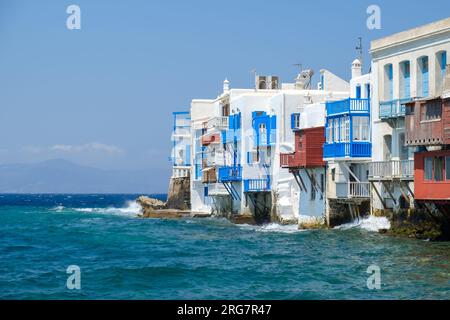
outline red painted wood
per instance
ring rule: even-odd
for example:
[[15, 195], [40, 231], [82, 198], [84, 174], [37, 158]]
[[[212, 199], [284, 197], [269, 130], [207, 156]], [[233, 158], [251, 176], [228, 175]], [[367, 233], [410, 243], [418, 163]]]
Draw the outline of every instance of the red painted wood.
[[416, 152], [414, 156], [414, 192], [416, 200], [450, 200], [450, 180], [445, 180], [445, 171], [444, 174], [444, 181], [426, 181], [424, 178], [424, 161], [425, 157], [444, 156], [450, 156], [450, 150], [445, 150], [441, 151]]
[[290, 168], [309, 168], [326, 166], [323, 160], [323, 145], [325, 141], [325, 131], [324, 127], [303, 129], [295, 132], [295, 152], [290, 154], [280, 154], [280, 161], [281, 167]]
[[[427, 145], [437, 145], [450, 144], [450, 100], [443, 101], [439, 98], [433, 100], [412, 102], [406, 105], [414, 110], [413, 114], [409, 113], [405, 116], [405, 125], [406, 133], [405, 135], [406, 145], [414, 146]], [[441, 118], [436, 120], [425, 120], [424, 116], [425, 110], [427, 104], [432, 104], [434, 103], [440, 103], [442, 106]]]

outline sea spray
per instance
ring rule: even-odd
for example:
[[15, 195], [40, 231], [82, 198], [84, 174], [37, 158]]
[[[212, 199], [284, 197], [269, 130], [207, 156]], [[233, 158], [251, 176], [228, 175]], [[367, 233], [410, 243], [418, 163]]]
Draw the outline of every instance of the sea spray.
[[381, 217], [369, 216], [370, 217], [360, 219], [356, 219], [355, 221], [335, 227], [334, 229], [343, 230], [351, 229], [353, 228], [357, 228], [373, 232], [378, 232], [379, 230], [386, 229], [390, 229], [390, 224], [389, 220], [385, 217]]

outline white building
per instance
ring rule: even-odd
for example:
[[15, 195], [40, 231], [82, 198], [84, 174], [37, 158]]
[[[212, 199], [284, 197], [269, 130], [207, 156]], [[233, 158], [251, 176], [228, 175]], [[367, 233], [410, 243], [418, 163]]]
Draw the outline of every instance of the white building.
[[409, 149], [405, 146], [405, 108], [404, 103], [419, 98], [424, 99], [439, 96], [442, 92], [447, 56], [450, 49], [450, 17], [433, 23], [399, 33], [371, 42], [373, 85], [372, 110], [372, 126], [373, 162], [370, 166], [370, 179], [372, 183], [372, 206], [374, 210], [409, 208], [413, 204], [414, 194], [413, 172], [414, 168], [413, 157], [414, 148]]
[[181, 178], [190, 176], [191, 162], [191, 132], [190, 128], [191, 124], [189, 112], [173, 112], [173, 128], [171, 138], [172, 144], [172, 148], [170, 160], [172, 164], [172, 178]]
[[[283, 222], [296, 222], [299, 215], [300, 189], [293, 176], [286, 170], [280, 168], [280, 153], [292, 152], [294, 148], [294, 134], [291, 120], [292, 114], [302, 113], [305, 106], [348, 97], [349, 84], [324, 69], [321, 78], [321, 85], [328, 82], [328, 86], [316, 90], [310, 89], [311, 73], [304, 72], [291, 84], [280, 84], [277, 77], [257, 77], [255, 89], [230, 89], [228, 81], [224, 82], [224, 91], [218, 98], [209, 100], [193, 100], [191, 104], [192, 134], [192, 156], [191, 203], [193, 211], [250, 216], [259, 222], [277, 219]], [[342, 91], [333, 90], [335, 86]]]

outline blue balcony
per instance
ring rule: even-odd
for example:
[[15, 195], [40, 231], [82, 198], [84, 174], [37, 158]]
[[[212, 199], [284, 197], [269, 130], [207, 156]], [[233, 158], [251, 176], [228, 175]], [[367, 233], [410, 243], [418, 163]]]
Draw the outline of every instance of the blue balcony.
[[248, 179], [244, 180], [244, 191], [245, 193], [256, 192], [269, 192], [271, 189], [270, 181], [270, 177], [268, 177], [264, 179]]
[[403, 99], [398, 99], [387, 101], [380, 102], [379, 109], [379, 118], [383, 120], [384, 119], [394, 118], [399, 117], [404, 117], [405, 115], [405, 106], [404, 104], [412, 100], [410, 99], [412, 98], [405, 98]]
[[235, 182], [242, 181], [242, 167], [240, 166], [228, 166], [224, 167], [220, 167], [219, 170], [219, 182]]
[[370, 113], [370, 99], [362, 99], [350, 98], [344, 100], [329, 102], [326, 103], [326, 110], [327, 116], [331, 116], [336, 115], [353, 113], [360, 114], [366, 114]]
[[324, 144], [323, 151], [323, 155], [324, 159], [335, 158], [371, 158], [371, 142], [343, 142], [341, 143], [332, 143], [328, 144], [328, 143]]

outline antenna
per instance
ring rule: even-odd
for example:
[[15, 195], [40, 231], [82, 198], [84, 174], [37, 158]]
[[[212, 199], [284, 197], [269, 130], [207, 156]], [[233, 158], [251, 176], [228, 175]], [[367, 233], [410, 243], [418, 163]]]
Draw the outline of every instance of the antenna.
[[361, 68], [362, 70], [363, 62], [363, 50], [362, 41], [362, 37], [358, 37], [358, 46], [355, 47], [356, 51], [357, 49], [358, 55], [358, 59], [360, 60], [361, 64]]
[[295, 63], [297, 64], [293, 64], [293, 66], [299, 68], [299, 75], [302, 71], [302, 64], [300, 63]]

